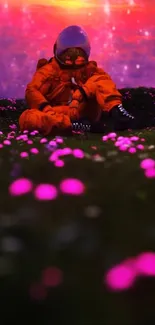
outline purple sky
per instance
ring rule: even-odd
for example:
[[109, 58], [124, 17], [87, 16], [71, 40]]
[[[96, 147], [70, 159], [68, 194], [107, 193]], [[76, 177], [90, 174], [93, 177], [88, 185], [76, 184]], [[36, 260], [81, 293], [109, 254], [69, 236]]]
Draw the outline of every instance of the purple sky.
[[98, 0], [99, 7], [80, 10], [76, 14], [58, 7], [50, 7], [38, 5], [28, 7], [22, 6], [14, 8], [11, 5], [7, 7], [1, 6], [0, 17], [0, 58], [0, 97], [13, 97], [20, 98], [24, 97], [24, 92], [26, 85], [31, 79], [36, 66], [37, 60], [42, 57], [51, 58], [53, 45], [58, 33], [65, 27], [71, 24], [75, 24], [83, 26], [88, 33], [91, 42], [92, 50], [91, 59], [96, 60], [100, 66], [108, 72], [116, 83], [118, 88], [143, 86], [150, 87], [155, 87], [155, 26], [154, 19], [155, 15], [154, 0], [134, 0], [124, 1], [125, 6], [121, 0], [115, 1], [106, 1], [107, 7], [103, 6], [103, 1]]

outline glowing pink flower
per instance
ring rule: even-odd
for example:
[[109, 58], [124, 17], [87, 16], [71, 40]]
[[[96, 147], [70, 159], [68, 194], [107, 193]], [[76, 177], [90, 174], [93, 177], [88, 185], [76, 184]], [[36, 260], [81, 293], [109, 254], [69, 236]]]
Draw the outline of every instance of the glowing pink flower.
[[80, 180], [72, 178], [68, 179], [66, 179], [61, 182], [60, 185], [60, 190], [65, 194], [73, 195], [77, 196], [83, 194], [85, 190], [85, 186], [84, 185]]
[[11, 141], [9, 140], [5, 140], [4, 139], [3, 144], [9, 146], [11, 145]]
[[62, 149], [63, 155], [71, 155], [72, 153], [72, 149], [67, 147], [66, 147]]
[[39, 152], [40, 151], [36, 148], [31, 148], [30, 151], [32, 154], [38, 154]]
[[123, 151], [127, 151], [128, 147], [128, 145], [124, 144], [122, 144], [119, 148], [119, 150], [125, 152]]
[[53, 162], [57, 160], [58, 159], [58, 155], [56, 151], [52, 153], [49, 158], [49, 161]]
[[57, 147], [56, 141], [52, 140], [49, 142], [49, 145], [52, 147]]
[[118, 265], [109, 270], [106, 275], [105, 280], [106, 283], [109, 288], [115, 291], [119, 291], [128, 289], [129, 288], [134, 284], [135, 278], [135, 273], [132, 269], [132, 268], [126, 265]]
[[146, 169], [144, 173], [147, 178], [155, 178], [155, 168], [148, 168], [150, 169]]
[[52, 200], [56, 199], [58, 194], [57, 188], [53, 185], [49, 184], [39, 184], [35, 189], [34, 194], [35, 198], [39, 200], [45, 201]]
[[129, 138], [132, 140], [130, 141], [138, 141], [139, 139], [139, 137], [137, 136], [133, 136]]
[[64, 161], [59, 159], [55, 161], [54, 164], [56, 167], [64, 167]]
[[155, 253], [151, 252], [141, 253], [137, 258], [136, 261], [137, 272], [138, 270], [139, 274], [141, 274], [149, 276], [155, 276]]
[[128, 152], [132, 154], [136, 153], [136, 148], [132, 147], [131, 146], [128, 150]]
[[108, 136], [106, 135], [102, 137], [102, 141], [104, 141], [104, 142], [108, 140]]
[[64, 142], [63, 138], [57, 138], [56, 141], [57, 143], [62, 144]]
[[22, 178], [15, 180], [9, 187], [9, 191], [12, 196], [20, 196], [28, 193], [32, 191], [33, 186], [32, 182], [28, 179], [24, 178]]
[[80, 149], [74, 149], [73, 152], [73, 156], [80, 159], [84, 158], [84, 156], [85, 156], [83, 151]]
[[13, 130], [17, 129], [17, 125], [16, 124], [12, 124], [8, 126], [10, 127], [9, 128]]
[[27, 143], [27, 144], [31, 144], [29, 145], [33, 144], [33, 141], [32, 140], [28, 140]]
[[142, 144], [138, 144], [137, 147], [137, 149], [142, 150], [144, 150], [144, 146]]
[[150, 158], [145, 158], [147, 159], [142, 160], [140, 164], [140, 167], [143, 169], [147, 169], [154, 168], [155, 166], [155, 160], [154, 160]]
[[21, 152], [20, 155], [21, 158], [25, 158], [29, 156], [27, 152]]
[[46, 143], [48, 140], [46, 138], [42, 138], [40, 141], [40, 143]]
[[114, 139], [117, 135], [117, 134], [113, 132], [108, 134], [108, 139]]

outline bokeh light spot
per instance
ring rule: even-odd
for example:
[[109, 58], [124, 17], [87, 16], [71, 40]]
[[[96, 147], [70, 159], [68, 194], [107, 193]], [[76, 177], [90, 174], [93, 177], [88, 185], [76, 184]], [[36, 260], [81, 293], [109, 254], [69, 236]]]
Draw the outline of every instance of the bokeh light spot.
[[109, 288], [115, 291], [127, 290], [128, 289], [133, 285], [135, 278], [135, 274], [134, 270], [126, 265], [118, 265], [109, 270], [106, 275], [105, 280], [106, 283]]
[[32, 191], [33, 185], [32, 181], [28, 179], [24, 178], [22, 178], [15, 180], [9, 187], [9, 191], [12, 196], [18, 196], [26, 194]]
[[63, 273], [59, 268], [55, 267], [50, 267], [46, 269], [45, 269], [42, 274], [42, 282], [45, 287], [56, 287], [60, 285], [63, 281]]
[[136, 265], [137, 271], [141, 274], [149, 276], [155, 276], [155, 253], [151, 252], [146, 252], [139, 255], [136, 260]]
[[77, 196], [83, 194], [85, 192], [85, 188], [84, 184], [80, 180], [72, 178], [68, 178], [70, 179], [64, 179], [60, 184], [60, 190], [65, 194], [73, 195]]
[[34, 195], [36, 199], [44, 201], [53, 200], [57, 198], [58, 193], [57, 189], [54, 185], [48, 184], [40, 184], [35, 188], [34, 193]]

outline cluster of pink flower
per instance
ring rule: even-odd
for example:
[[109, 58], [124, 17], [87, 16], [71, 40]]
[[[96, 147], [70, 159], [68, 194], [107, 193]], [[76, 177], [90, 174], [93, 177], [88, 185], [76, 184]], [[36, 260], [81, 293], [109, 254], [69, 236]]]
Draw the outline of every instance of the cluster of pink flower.
[[144, 252], [139, 255], [135, 258], [129, 258], [125, 260], [121, 263], [113, 267], [105, 273], [104, 281], [109, 289], [113, 291], [119, 291], [126, 290], [130, 288], [134, 285], [136, 279], [140, 277], [141, 276], [155, 276], [155, 253], [151, 252]]
[[9, 188], [9, 193], [13, 196], [19, 196], [27, 194], [33, 191], [34, 195], [34, 197], [38, 200], [44, 201], [53, 200], [57, 198], [59, 193], [59, 191], [67, 195], [73, 195], [77, 196], [83, 194], [85, 191], [85, 187], [83, 183], [79, 180], [74, 178], [70, 178], [62, 180], [58, 188], [54, 185], [45, 183], [34, 186], [32, 181], [26, 178], [19, 178], [12, 182]]
[[140, 140], [142, 142], [146, 141], [144, 140], [146, 139], [142, 138], [141, 139], [137, 136], [128, 136], [130, 137], [118, 136], [118, 138], [116, 133], [109, 133], [109, 134], [102, 137], [103, 142], [104, 141], [111, 140], [115, 142], [115, 146], [118, 147], [119, 150], [125, 152], [123, 151], [127, 151], [132, 154], [136, 153], [137, 149], [140, 150], [144, 150], [144, 146], [141, 144], [136, 144], [136, 146], [134, 146], [134, 143]]

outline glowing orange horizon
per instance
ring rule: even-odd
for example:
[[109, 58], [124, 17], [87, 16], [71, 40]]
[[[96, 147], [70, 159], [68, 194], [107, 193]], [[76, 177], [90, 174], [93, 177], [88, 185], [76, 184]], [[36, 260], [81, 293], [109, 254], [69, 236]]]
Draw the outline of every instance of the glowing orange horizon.
[[107, 0], [103, 1], [97, 0], [24, 0], [9, 0], [7, 1], [8, 5], [18, 6], [41, 5], [55, 7], [67, 9], [77, 10], [86, 9], [91, 9], [100, 8], [104, 10], [105, 6], [107, 6], [111, 12], [112, 11], [129, 10], [131, 7], [132, 11], [134, 10], [141, 10], [141, 6], [136, 4], [130, 5], [126, 2], [125, 4], [123, 0], [122, 3], [118, 4], [117, 5], [115, 1]]

